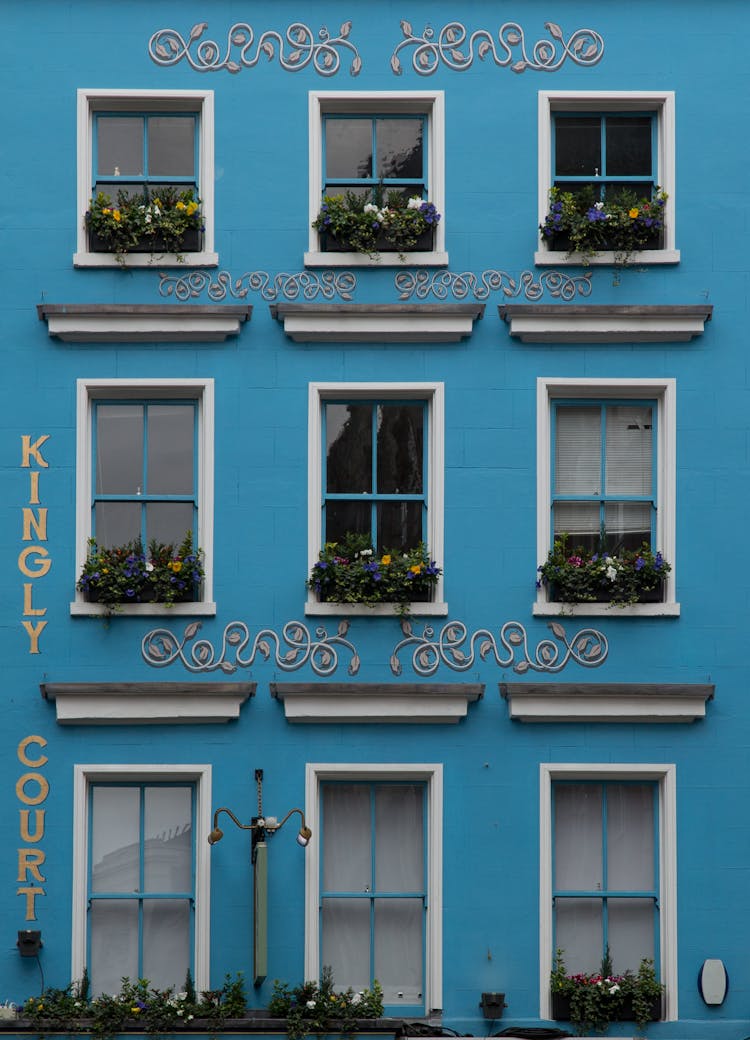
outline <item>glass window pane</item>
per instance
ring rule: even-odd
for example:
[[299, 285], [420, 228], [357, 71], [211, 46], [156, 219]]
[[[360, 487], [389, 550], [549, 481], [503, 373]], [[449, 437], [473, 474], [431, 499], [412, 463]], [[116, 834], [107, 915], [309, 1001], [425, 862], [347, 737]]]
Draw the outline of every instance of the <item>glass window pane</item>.
[[192, 890], [192, 823], [191, 790], [186, 787], [150, 787], [145, 789], [144, 844], [144, 891], [165, 893], [188, 892]]
[[601, 493], [601, 409], [597, 406], [566, 406], [555, 408], [555, 493], [561, 494], [597, 495]]
[[626, 117], [611, 117], [606, 117], [606, 172], [608, 176], [650, 176], [652, 171], [652, 122], [650, 116]]
[[136, 502], [100, 502], [95, 505], [94, 518], [95, 523], [94, 534], [99, 545], [106, 547], [113, 547], [123, 545], [140, 537], [141, 533], [142, 506]]
[[190, 909], [188, 900], [146, 900], [143, 905], [143, 977], [148, 978], [152, 987], [159, 989], [173, 987], [178, 991], [182, 989], [190, 963]]
[[92, 791], [91, 864], [91, 890], [96, 893], [101, 892], [118, 893], [139, 891], [140, 885], [140, 794], [138, 787], [111, 787], [95, 786]]
[[384, 900], [375, 900], [375, 913], [374, 974], [383, 988], [384, 1004], [420, 1004], [422, 1000], [423, 978], [423, 904], [421, 899], [406, 899]]
[[329, 493], [372, 493], [372, 405], [364, 405], [327, 403], [325, 407], [326, 425], [326, 488]]
[[147, 491], [149, 495], [160, 494], [192, 494], [194, 485], [194, 433], [195, 411], [193, 404], [175, 405], [150, 404], [147, 408], [148, 435], [147, 450]]
[[651, 785], [634, 784], [630, 785], [609, 785], [607, 792], [608, 889], [621, 891], [650, 890], [654, 888], [654, 793]]
[[554, 788], [554, 886], [556, 890], [581, 891], [601, 890], [604, 886], [602, 855], [602, 787], [598, 784], [556, 784]]
[[415, 548], [423, 539], [423, 525], [422, 521], [423, 509], [422, 502], [386, 502], [378, 504], [376, 509], [377, 519], [377, 551], [381, 552], [385, 549], [391, 549], [402, 552]]
[[603, 174], [601, 156], [601, 121], [599, 117], [558, 117], [555, 121], [555, 176], [594, 176]]
[[638, 549], [644, 542], [651, 543], [651, 519], [652, 513], [650, 505], [646, 503], [630, 503], [614, 502], [606, 504], [604, 513], [605, 521], [605, 546], [607, 551], [614, 554], [624, 549]]
[[423, 152], [422, 148], [423, 120], [419, 118], [406, 118], [402, 119], [376, 119], [377, 175], [379, 179], [398, 179], [402, 178], [419, 179], [423, 177]]
[[369, 987], [372, 981], [370, 973], [370, 899], [323, 899], [321, 915], [322, 939], [321, 948], [322, 964], [331, 967], [337, 988], [344, 989], [350, 987], [356, 991]]
[[371, 803], [369, 786], [354, 784], [325, 784], [322, 789], [323, 835], [323, 890], [331, 892], [370, 892], [372, 885], [371, 838]]
[[561, 502], [554, 505], [553, 527], [555, 539], [564, 534], [569, 534], [569, 543], [572, 549], [580, 547], [590, 552], [596, 552], [600, 550], [601, 534], [601, 511], [598, 503], [574, 502]]
[[606, 431], [606, 491], [608, 495], [618, 494], [651, 495], [652, 481], [653, 415], [651, 406], [609, 406], [605, 413]]
[[331, 501], [326, 504], [324, 542], [334, 542], [341, 541], [348, 532], [363, 534], [371, 534], [371, 508], [368, 502]]
[[105, 177], [118, 176], [144, 176], [143, 158], [144, 126], [143, 116], [100, 116], [96, 118], [97, 175]]
[[99, 404], [96, 409], [96, 474], [95, 485], [97, 494], [114, 494], [135, 495], [145, 492], [143, 472], [143, 406], [135, 404]]
[[156, 502], [146, 504], [146, 548], [151, 540], [155, 540], [160, 543], [171, 544], [177, 548], [183, 540], [188, 530], [192, 530], [194, 526], [194, 508], [192, 503], [180, 502]]
[[376, 891], [381, 892], [420, 892], [424, 890], [424, 852], [423, 787], [419, 785], [379, 785], [375, 792], [375, 831], [376, 835], [375, 876]]
[[608, 940], [614, 969], [619, 974], [627, 970], [636, 971], [643, 957], [654, 959], [655, 907], [653, 900], [629, 899], [608, 899]]
[[325, 122], [326, 178], [346, 179], [370, 178], [372, 174], [372, 122], [368, 119], [328, 118]]
[[126, 976], [133, 980], [139, 978], [138, 953], [138, 902], [134, 900], [95, 900], [91, 902], [90, 916], [90, 953], [88, 963], [92, 994], [96, 996], [105, 993], [111, 994], [120, 992], [122, 976]]
[[422, 494], [423, 485], [424, 409], [422, 405], [378, 405], [377, 411], [377, 491], [382, 494]]
[[603, 952], [603, 937], [602, 904], [599, 899], [571, 899], [558, 897], [555, 901], [555, 947], [564, 950], [566, 970], [569, 974], [594, 972], [600, 968]]
[[147, 126], [148, 162], [149, 177], [174, 176], [195, 178], [194, 164], [194, 132], [195, 124], [194, 117], [150, 116]]

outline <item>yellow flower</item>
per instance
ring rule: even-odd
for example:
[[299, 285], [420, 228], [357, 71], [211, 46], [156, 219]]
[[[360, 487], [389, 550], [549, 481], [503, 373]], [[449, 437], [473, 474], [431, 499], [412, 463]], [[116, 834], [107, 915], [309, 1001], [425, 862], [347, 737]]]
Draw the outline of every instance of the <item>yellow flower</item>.
[[112, 211], [111, 208], [103, 208], [102, 210], [102, 214], [107, 215], [111, 214]]
[[102, 568], [102, 573], [106, 574], [107, 572], [108, 574], [108, 568]]
[[381, 558], [381, 563], [384, 565], [389, 565], [391, 562], [391, 555], [387, 554]]
[[121, 214], [119, 210], [115, 209], [112, 213], [113, 219], [118, 222], [121, 220]]
[[179, 200], [176, 204], [175, 208], [179, 210], [183, 210], [186, 209], [185, 203]]
[[178, 560], [172, 560], [168, 565], [171, 570], [175, 573], [178, 573], [182, 568], [182, 562]]
[[417, 575], [421, 573], [422, 564], [416, 564], [409, 567], [410, 572]]
[[639, 214], [639, 212], [638, 208], [634, 207], [629, 210], [629, 217], [633, 219], [637, 218]]
[[198, 203], [192, 201], [187, 204], [187, 211], [188, 215], [192, 215], [198, 208]]
[[139, 1014], [141, 1009], [137, 1006], [131, 1006], [130, 1010], [132, 1014]]

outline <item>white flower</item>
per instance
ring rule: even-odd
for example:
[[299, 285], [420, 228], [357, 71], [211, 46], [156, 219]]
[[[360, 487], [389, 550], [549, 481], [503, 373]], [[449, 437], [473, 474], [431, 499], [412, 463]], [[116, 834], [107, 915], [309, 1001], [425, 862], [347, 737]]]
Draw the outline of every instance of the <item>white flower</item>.
[[407, 209], [418, 210], [420, 209], [423, 203], [423, 199], [420, 197], [410, 197], [407, 203]]
[[606, 575], [609, 580], [613, 582], [617, 579], [617, 570], [613, 565], [608, 566], [606, 571]]
[[146, 562], [145, 567], [146, 572], [151, 572], [155, 569], [153, 563], [149, 561], [150, 562]]
[[152, 217], [150, 213], [150, 212], [145, 214], [145, 223], [149, 224], [150, 223], [152, 222]]
[[351, 1000], [351, 1004], [354, 1006], [358, 1005], [361, 1001], [362, 997], [361, 993], [357, 992], [352, 996]]
[[363, 549], [359, 554], [359, 555], [364, 556], [371, 556], [373, 551], [372, 549]]
[[613, 995], [619, 992], [620, 986], [616, 984], [610, 987], [609, 990], [610, 995]]
[[183, 1001], [187, 999], [187, 993], [186, 991], [182, 991], [176, 994], [175, 995], [175, 999], [179, 1001]]
[[308, 1000], [306, 1004], [307, 1008], [313, 1010], [316, 1006], [316, 1002], [313, 1000]]
[[184, 1012], [184, 1009], [180, 1008], [177, 1011], [177, 1015], [179, 1016], [183, 1016]]
[[193, 1020], [194, 1016], [191, 1014], [187, 1016], [187, 1020], [189, 1021]]
[[604, 203], [600, 201], [601, 202], [597, 202], [594, 204], [594, 208], [600, 211], [604, 208]]
[[378, 208], [375, 204], [371, 203], [366, 203], [363, 212], [368, 213], [378, 213]]

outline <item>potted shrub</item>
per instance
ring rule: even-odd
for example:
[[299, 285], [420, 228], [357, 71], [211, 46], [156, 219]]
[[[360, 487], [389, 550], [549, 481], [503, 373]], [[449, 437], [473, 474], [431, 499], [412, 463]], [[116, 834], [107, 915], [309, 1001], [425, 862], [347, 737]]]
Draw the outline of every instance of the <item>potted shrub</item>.
[[546, 561], [538, 567], [537, 587], [548, 586], [551, 601], [565, 603], [605, 602], [620, 607], [640, 602], [661, 602], [663, 598], [663, 582], [671, 567], [660, 552], [654, 553], [645, 541], [639, 549], [610, 553], [603, 549], [598, 552], [591, 552], [580, 546], [573, 548], [566, 533], [555, 540]]
[[349, 191], [343, 194], [324, 197], [320, 211], [312, 226], [320, 232], [322, 244], [327, 251], [356, 251], [377, 259], [380, 252], [397, 252], [402, 257], [408, 251], [432, 249], [434, 230], [441, 217], [433, 204], [419, 197], [405, 198], [402, 192], [389, 191], [384, 200], [382, 190], [376, 189], [372, 198]]
[[576, 192], [566, 191], [554, 186], [550, 191], [550, 208], [540, 229], [542, 239], [553, 249], [566, 250], [568, 257], [576, 253], [584, 265], [604, 250], [613, 250], [616, 264], [627, 264], [634, 253], [641, 250], [659, 248], [662, 244], [667, 196], [657, 185], [651, 198], [640, 197], [631, 189], [623, 189], [602, 201], [591, 184]]
[[558, 949], [550, 981], [552, 1000], [552, 1015], [554, 1019], [571, 1021], [580, 1035], [593, 1031], [605, 1033], [611, 1021], [634, 1021], [641, 1033], [649, 1021], [657, 1021], [661, 1016], [661, 1000], [664, 987], [657, 979], [652, 959], [643, 958], [637, 971], [617, 975], [613, 971], [608, 948], [598, 973], [566, 975], [563, 950]]
[[340, 541], [326, 543], [311, 571], [307, 586], [317, 593], [321, 601], [345, 604], [360, 603], [370, 605], [385, 603], [397, 604], [400, 613], [407, 613], [409, 602], [429, 600], [442, 571], [430, 557], [424, 542], [409, 551], [386, 550], [381, 554], [375, 553], [370, 536], [349, 532]]
[[179, 546], [151, 541], [146, 553], [139, 538], [118, 547], [103, 547], [93, 538], [89, 540], [87, 557], [76, 586], [88, 601], [102, 603], [114, 614], [122, 604], [150, 602], [159, 603], [169, 606], [176, 602], [192, 601], [197, 598], [204, 575], [202, 549], [193, 547], [192, 532], [188, 531]]
[[195, 198], [192, 189], [180, 191], [171, 187], [153, 188], [131, 195], [120, 189], [115, 202], [107, 193], [99, 192], [91, 201], [85, 219], [89, 237], [89, 247], [92, 252], [112, 252], [123, 267], [127, 254], [132, 252], [175, 253], [178, 261], [182, 262], [184, 252], [199, 250], [201, 245], [202, 219], [200, 200]]
[[342, 992], [335, 991], [331, 967], [324, 967], [320, 983], [313, 981], [306, 982], [292, 989], [276, 979], [268, 1009], [270, 1017], [285, 1019], [287, 1036], [292, 1040], [300, 1040], [307, 1035], [339, 1033], [343, 1036], [349, 1036], [363, 1025], [363, 1020], [379, 1019], [383, 1014], [382, 989], [376, 980], [371, 988], [356, 992], [349, 988]]

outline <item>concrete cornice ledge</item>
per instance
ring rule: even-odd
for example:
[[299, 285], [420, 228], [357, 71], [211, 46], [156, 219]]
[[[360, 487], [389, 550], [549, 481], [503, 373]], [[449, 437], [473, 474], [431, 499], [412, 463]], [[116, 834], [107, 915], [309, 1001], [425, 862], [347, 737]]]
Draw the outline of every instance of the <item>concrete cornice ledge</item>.
[[49, 701], [55, 701], [57, 722], [64, 725], [71, 724], [116, 725], [125, 723], [134, 724], [224, 723], [238, 718], [241, 706], [248, 698], [254, 696], [257, 684], [253, 682], [146, 682], [100, 683], [50, 682], [39, 684], [42, 697]]
[[498, 306], [500, 318], [508, 324], [510, 334], [526, 343], [625, 343], [648, 342], [685, 342], [703, 334], [706, 323], [712, 318], [713, 305], [618, 305], [512, 304]]
[[689, 723], [705, 717], [707, 702], [714, 698], [714, 684], [585, 683], [581, 684], [553, 683], [499, 683], [500, 694], [507, 702], [511, 719], [524, 722]]
[[286, 719], [291, 722], [312, 723], [455, 723], [467, 715], [468, 704], [483, 698], [484, 685], [476, 683], [446, 683], [428, 684], [388, 683], [270, 683], [271, 696], [283, 703]]
[[37, 309], [39, 320], [47, 322], [49, 335], [64, 342], [78, 343], [203, 342], [219, 342], [239, 334], [242, 324], [250, 320], [252, 309], [250, 305], [183, 304], [38, 304]]
[[483, 318], [485, 304], [455, 303], [401, 304], [362, 304], [344, 303], [324, 304], [314, 303], [282, 303], [269, 305], [272, 317], [282, 323], [287, 336], [295, 342], [330, 342], [365, 343], [396, 342], [401, 343], [454, 343], [468, 338], [472, 332], [474, 322]]

